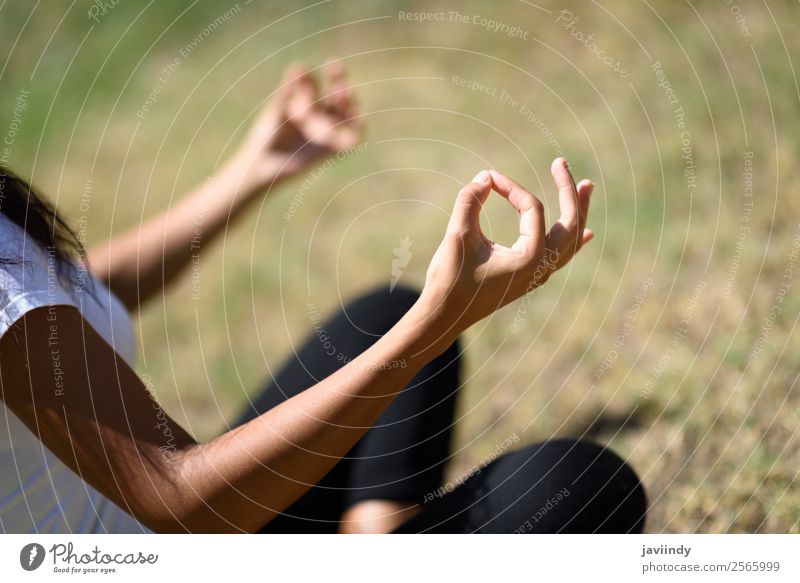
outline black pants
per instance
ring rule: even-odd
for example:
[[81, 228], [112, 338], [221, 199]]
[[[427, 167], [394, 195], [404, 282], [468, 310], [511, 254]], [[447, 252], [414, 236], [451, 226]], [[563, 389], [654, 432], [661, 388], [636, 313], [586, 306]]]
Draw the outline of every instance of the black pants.
[[[646, 500], [643, 488], [633, 470], [611, 451], [589, 442], [565, 439], [549, 441], [500, 455], [483, 468], [476, 468], [461, 485], [444, 484], [444, 468], [449, 458], [456, 397], [460, 387], [460, 347], [458, 341], [442, 355], [423, 368], [347, 455], [316, 485], [264, 528], [262, 532], [335, 533], [344, 510], [363, 500], [386, 499], [419, 504], [423, 510], [397, 531], [405, 533], [418, 532], [459, 533], [641, 532], [644, 523]], [[328, 321], [316, 320], [313, 334], [281, 370], [239, 422], [244, 423], [329, 376], [368, 347], [398, 321], [419, 296], [415, 291], [398, 286], [391, 293], [387, 287], [358, 298]], [[494, 448], [502, 453], [511, 440]]]

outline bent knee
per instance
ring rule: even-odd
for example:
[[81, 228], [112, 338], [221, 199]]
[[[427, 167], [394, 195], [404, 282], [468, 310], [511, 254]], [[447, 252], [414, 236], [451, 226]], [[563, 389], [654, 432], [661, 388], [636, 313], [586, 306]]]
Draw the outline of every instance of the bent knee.
[[634, 470], [614, 452], [595, 443], [574, 439], [558, 439], [526, 447], [503, 456], [486, 468], [488, 491], [496, 491], [503, 505], [492, 509], [495, 516], [488, 517], [495, 526], [489, 526], [489, 531], [500, 529], [506, 532], [621, 533], [642, 532], [647, 505], [644, 488]]
[[563, 487], [569, 496], [575, 496], [572, 506], [574, 514], [565, 520], [562, 532], [574, 532], [635, 533], [643, 530], [647, 506], [645, 490], [638, 476], [629, 464], [610, 449], [593, 442], [575, 439], [557, 439], [541, 445], [548, 461], [563, 475], [562, 482], [570, 482]]
[[420, 295], [419, 291], [409, 286], [397, 284], [393, 289], [387, 284], [365, 293], [346, 305], [344, 309], [345, 314], [352, 324], [362, 331], [372, 335], [383, 335], [402, 318], [418, 299]]

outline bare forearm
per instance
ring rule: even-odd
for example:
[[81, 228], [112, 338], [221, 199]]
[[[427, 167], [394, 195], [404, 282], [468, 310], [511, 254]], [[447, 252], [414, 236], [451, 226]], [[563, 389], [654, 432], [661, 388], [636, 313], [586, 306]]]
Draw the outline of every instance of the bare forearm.
[[181, 528], [197, 531], [250, 531], [258, 529], [286, 508], [323, 477], [374, 423], [384, 410], [422, 367], [447, 348], [453, 339], [439, 333], [443, 326], [426, 318], [429, 311], [418, 303], [394, 328], [360, 356], [331, 376], [247, 424], [224, 435], [208, 444], [190, 447], [182, 458], [180, 471], [187, 491], [180, 495], [184, 501], [193, 500], [184, 510]]
[[242, 214], [261, 189], [240, 180], [241, 175], [235, 162], [231, 162], [211, 179], [181, 199], [176, 206], [149, 220], [140, 227], [136, 227], [89, 251], [89, 265], [93, 275], [105, 283], [123, 302], [129, 309], [134, 309], [167, 285], [193, 261], [199, 260], [201, 249], [209, 244]]
[[152, 296], [197, 258], [200, 248], [208, 244], [235, 219], [256, 195], [274, 187], [281, 180], [305, 170], [323, 158], [355, 147], [361, 139], [361, 120], [352, 101], [349, 88], [340, 66], [334, 63], [326, 66], [326, 76], [332, 92], [322, 96], [317, 79], [304, 67], [289, 67], [269, 103], [257, 114], [248, 134], [231, 159], [211, 183], [199, 188], [167, 212], [89, 252], [89, 267], [93, 274], [112, 289], [131, 310]]

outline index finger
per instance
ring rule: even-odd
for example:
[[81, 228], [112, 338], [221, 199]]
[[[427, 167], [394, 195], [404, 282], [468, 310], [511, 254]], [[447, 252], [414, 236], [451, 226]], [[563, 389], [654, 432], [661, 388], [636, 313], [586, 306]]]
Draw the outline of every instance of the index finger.
[[336, 61], [328, 61], [325, 65], [325, 69], [330, 89], [330, 93], [328, 101], [330, 108], [338, 114], [343, 116], [347, 114], [351, 107], [351, 93], [350, 88], [346, 80], [344, 70], [340, 62]]
[[567, 231], [572, 231], [578, 225], [578, 192], [567, 162], [565, 158], [556, 158], [551, 165], [551, 172], [559, 193], [559, 203], [561, 214], [559, 221]]
[[513, 247], [523, 245], [526, 249], [531, 250], [544, 243], [545, 232], [544, 211], [542, 203], [533, 195], [513, 180], [494, 170], [490, 170], [494, 189], [505, 198], [517, 211], [520, 215], [520, 237]]

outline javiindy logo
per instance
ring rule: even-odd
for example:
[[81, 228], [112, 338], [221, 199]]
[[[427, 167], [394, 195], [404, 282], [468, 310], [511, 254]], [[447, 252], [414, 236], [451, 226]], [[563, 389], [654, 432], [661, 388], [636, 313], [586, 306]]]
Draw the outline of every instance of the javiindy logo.
[[20, 563], [22, 568], [27, 571], [33, 571], [41, 566], [45, 558], [46, 552], [43, 546], [37, 543], [29, 543], [23, 547], [20, 553]]

